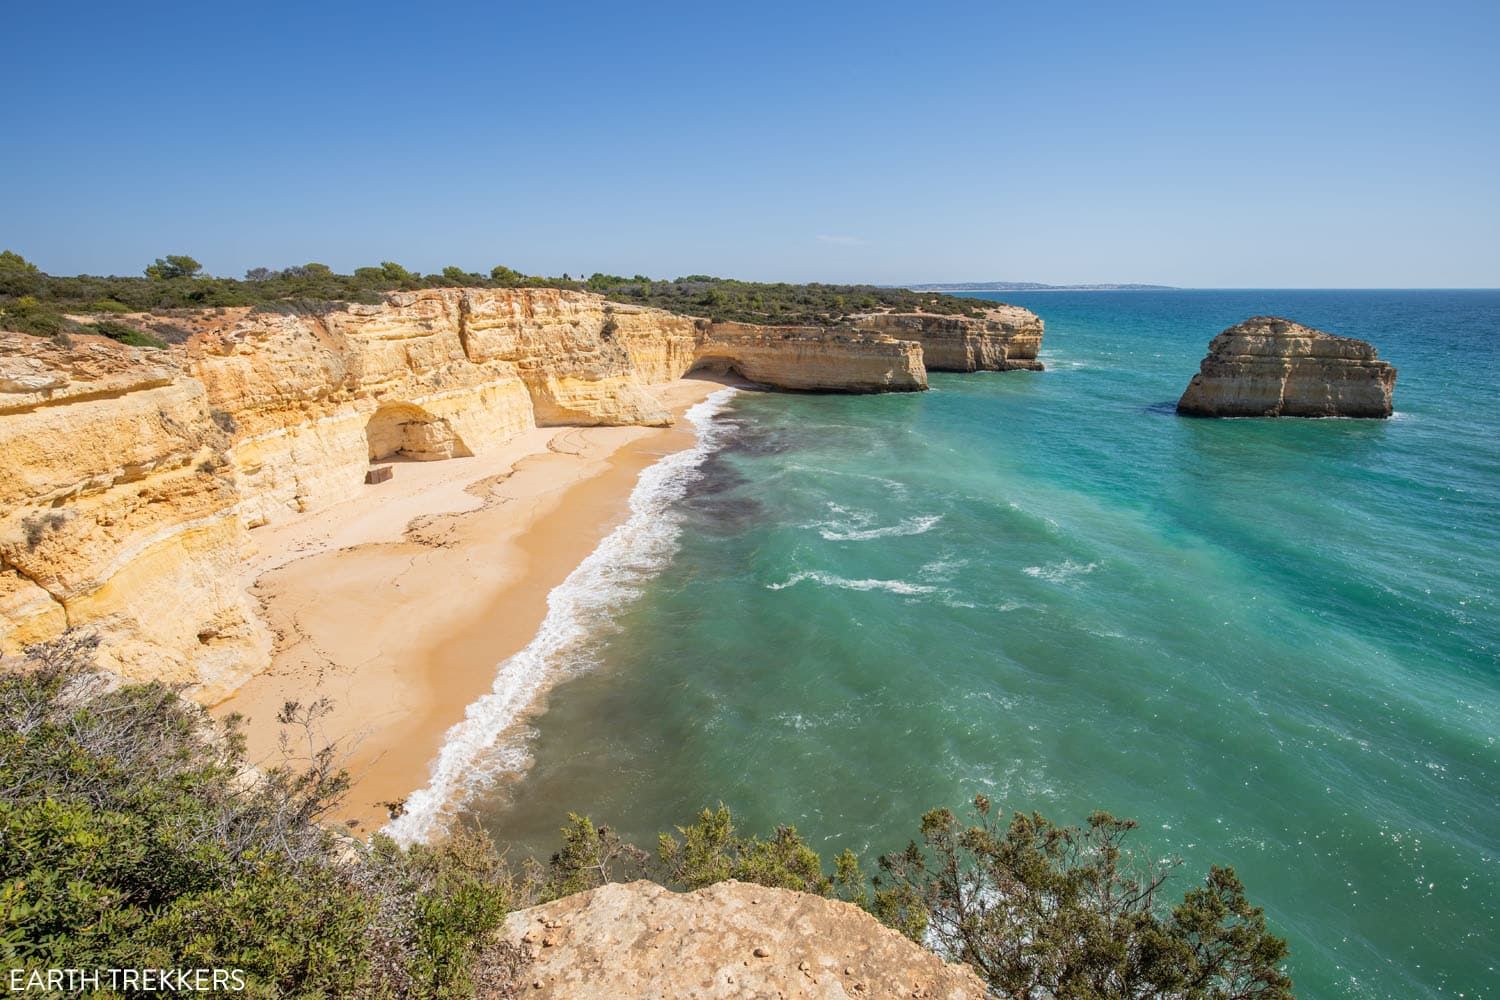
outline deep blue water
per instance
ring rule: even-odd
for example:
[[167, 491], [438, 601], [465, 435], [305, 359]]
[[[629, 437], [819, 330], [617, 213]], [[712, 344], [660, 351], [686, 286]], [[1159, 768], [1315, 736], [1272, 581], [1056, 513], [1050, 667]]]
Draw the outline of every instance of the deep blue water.
[[[1004, 294], [1046, 319], [1045, 372], [934, 376], [929, 394], [864, 397], [740, 393], [719, 416], [724, 443], [667, 516], [682, 528], [675, 548], [641, 591], [619, 605], [589, 655], [591, 668], [553, 690], [535, 729], [528, 776], [475, 804], [500, 838], [544, 850], [567, 808], [585, 810], [642, 841], [722, 798], [750, 830], [790, 821], [831, 852], [846, 845], [871, 855], [903, 846], [925, 809], [987, 793], [1004, 805], [1076, 822], [1096, 808], [1139, 819], [1142, 846], [1184, 858], [1181, 888], [1211, 863], [1232, 863], [1293, 951], [1290, 969], [1302, 998], [1500, 998], [1500, 292], [1239, 291]], [[1392, 421], [1193, 420], [1171, 411], [1216, 331], [1264, 312], [1373, 342], [1400, 371]]]

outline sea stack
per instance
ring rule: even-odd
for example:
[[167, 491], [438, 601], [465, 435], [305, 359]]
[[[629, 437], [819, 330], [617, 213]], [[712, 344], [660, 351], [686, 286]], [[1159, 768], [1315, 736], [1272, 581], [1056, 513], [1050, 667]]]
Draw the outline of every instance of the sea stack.
[[1330, 417], [1389, 418], [1392, 413], [1392, 395], [1397, 373], [1392, 364], [1379, 360], [1376, 349], [1366, 341], [1332, 335], [1279, 317], [1256, 316], [1223, 331], [1211, 341], [1208, 353], [1177, 404], [1178, 414], [1211, 417]]

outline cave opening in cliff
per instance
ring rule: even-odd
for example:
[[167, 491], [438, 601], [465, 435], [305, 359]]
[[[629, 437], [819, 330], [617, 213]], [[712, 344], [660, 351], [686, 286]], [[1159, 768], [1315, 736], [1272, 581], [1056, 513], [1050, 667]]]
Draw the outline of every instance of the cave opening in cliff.
[[738, 361], [731, 357], [724, 355], [705, 355], [696, 359], [684, 377], [696, 374], [710, 375], [720, 377], [747, 378], [740, 369]]
[[432, 461], [473, 455], [447, 419], [438, 417], [414, 404], [397, 403], [383, 405], [371, 416], [366, 429], [370, 462], [395, 460]]

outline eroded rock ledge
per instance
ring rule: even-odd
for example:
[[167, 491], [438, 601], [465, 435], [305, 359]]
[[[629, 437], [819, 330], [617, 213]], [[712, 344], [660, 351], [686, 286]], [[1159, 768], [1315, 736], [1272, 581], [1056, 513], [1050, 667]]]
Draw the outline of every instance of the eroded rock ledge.
[[1375, 348], [1365, 341], [1332, 335], [1279, 317], [1257, 316], [1224, 330], [1211, 341], [1208, 354], [1177, 404], [1178, 414], [1214, 417], [1341, 417], [1386, 418], [1392, 414], [1392, 398], [1397, 372], [1389, 363], [1379, 360]]
[[929, 371], [973, 372], [977, 371], [1042, 370], [1044, 366], [1037, 358], [1044, 332], [1043, 320], [1027, 309], [997, 303], [988, 308], [982, 319], [924, 313], [874, 313], [855, 318], [856, 329], [876, 331], [899, 339], [916, 341], [922, 345], [924, 364]]
[[131, 678], [182, 683], [203, 702], [222, 699], [268, 662], [266, 635], [237, 585], [254, 527], [359, 496], [372, 459], [432, 460], [482, 454], [534, 426], [662, 424], [670, 418], [648, 387], [700, 368], [734, 373], [777, 388], [834, 392], [919, 391], [927, 387], [924, 349], [944, 368], [1014, 368], [1035, 354], [1041, 324], [1024, 311], [998, 306], [986, 320], [921, 316], [862, 316], [837, 329], [720, 324], [574, 291], [538, 289], [433, 289], [389, 294], [381, 304], [321, 309], [216, 309], [161, 318], [191, 334], [185, 343], [160, 351], [131, 348], [99, 337], [76, 336], [71, 347], [24, 334], [0, 333], [0, 604], [0, 656], [57, 636], [68, 626], [87, 625], [101, 635], [100, 665]]
[[689, 893], [675, 893], [646, 880], [610, 885], [510, 914], [501, 932], [502, 940], [525, 949], [531, 961], [521, 968], [518, 994], [545, 1000], [693, 998], [916, 998], [920, 1000], [978, 1000], [986, 995], [979, 978], [966, 966], [950, 965], [852, 905], [804, 893], [729, 881]]

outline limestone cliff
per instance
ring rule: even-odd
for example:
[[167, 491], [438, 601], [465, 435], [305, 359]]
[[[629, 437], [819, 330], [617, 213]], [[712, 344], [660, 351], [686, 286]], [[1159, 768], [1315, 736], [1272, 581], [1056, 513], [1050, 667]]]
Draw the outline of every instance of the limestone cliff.
[[1037, 358], [1044, 332], [1044, 322], [1028, 309], [997, 303], [988, 307], [982, 318], [924, 313], [877, 313], [862, 315], [853, 321], [857, 329], [883, 333], [898, 339], [916, 342], [922, 346], [924, 363], [927, 370], [967, 372], [981, 371], [1042, 370], [1044, 366]]
[[764, 327], [733, 323], [711, 324], [697, 349], [695, 367], [736, 373], [752, 381], [799, 391], [867, 393], [926, 390], [927, 386], [922, 347], [914, 341], [896, 339], [883, 334], [844, 330], [825, 330], [807, 327]]
[[927, 998], [931, 1000], [978, 1000], [986, 995], [980, 979], [966, 966], [950, 965], [850, 904], [798, 892], [730, 881], [680, 895], [645, 880], [627, 884], [612, 884], [509, 915], [499, 936], [527, 956], [517, 974], [524, 994], [543, 1000], [778, 997], [787, 998]]
[[1378, 358], [1375, 347], [1365, 341], [1335, 336], [1279, 317], [1257, 316], [1224, 330], [1210, 342], [1209, 352], [1177, 404], [1177, 412], [1185, 415], [1223, 417], [1358, 417], [1383, 418], [1391, 416], [1396, 368]]
[[258, 627], [238, 587], [238, 563], [246, 540], [244, 523], [233, 512], [238, 495], [225, 432], [213, 421], [203, 384], [189, 378], [167, 357], [97, 338], [80, 338], [71, 350], [21, 334], [0, 334], [0, 525], [0, 652], [13, 653], [30, 643], [55, 637], [70, 624], [91, 624], [105, 635], [100, 664], [125, 676], [197, 685], [209, 696], [230, 690], [261, 663]]
[[[660, 424], [670, 419], [649, 388], [698, 368], [732, 372], [771, 386], [805, 391], [878, 392], [926, 389], [923, 340], [942, 341], [952, 331], [928, 317], [867, 319], [859, 329], [773, 328], [708, 322], [579, 292], [539, 289], [437, 289], [392, 293], [375, 305], [217, 309], [134, 321], [166, 321], [189, 334], [185, 342], [160, 352], [81, 335], [69, 346], [20, 334], [0, 334], [0, 440], [6, 460], [0, 468], [0, 655], [55, 636], [69, 625], [89, 625], [101, 634], [103, 664], [129, 677], [182, 682], [204, 701], [223, 697], [267, 661], [262, 632], [239, 589], [239, 569], [255, 527], [362, 495], [369, 463], [385, 459], [432, 460], [483, 453], [535, 425]], [[1017, 340], [963, 325], [956, 336], [979, 368], [1010, 363]]]

